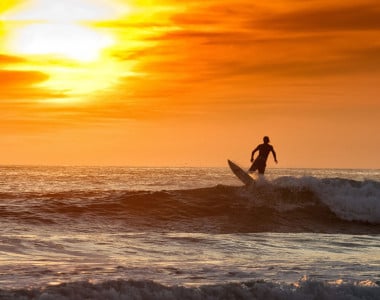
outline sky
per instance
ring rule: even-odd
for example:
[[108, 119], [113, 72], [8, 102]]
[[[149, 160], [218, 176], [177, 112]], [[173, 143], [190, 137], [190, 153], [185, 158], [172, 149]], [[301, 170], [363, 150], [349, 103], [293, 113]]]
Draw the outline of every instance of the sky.
[[275, 165], [271, 156], [268, 160], [268, 168], [380, 168], [379, 148], [380, 142], [380, 2], [370, 0], [345, 1], [329, 0], [276, 0], [272, 1], [222, 0], [155, 1], [151, 0], [0, 0], [0, 164], [65, 165], [176, 166], [226, 166], [226, 159], [232, 159], [245, 167], [249, 167], [251, 151], [262, 141], [263, 136], [269, 136], [276, 152], [279, 163]]

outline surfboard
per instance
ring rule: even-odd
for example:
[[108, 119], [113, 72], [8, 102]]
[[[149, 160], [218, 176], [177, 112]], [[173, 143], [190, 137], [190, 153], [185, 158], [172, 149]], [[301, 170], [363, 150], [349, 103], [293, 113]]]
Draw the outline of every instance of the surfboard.
[[246, 172], [243, 169], [233, 162], [229, 160], [228, 161], [229, 166], [238, 179], [242, 181], [247, 186], [255, 183], [254, 179]]

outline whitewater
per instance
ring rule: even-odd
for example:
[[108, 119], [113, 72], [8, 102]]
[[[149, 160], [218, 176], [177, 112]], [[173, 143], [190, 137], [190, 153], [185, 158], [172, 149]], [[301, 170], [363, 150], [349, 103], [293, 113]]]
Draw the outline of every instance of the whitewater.
[[259, 178], [254, 186], [246, 187], [233, 175], [226, 164], [226, 168], [160, 168], [140, 167], [0, 166], [0, 299], [380, 299], [380, 170], [316, 169], [268, 169], [265, 178]]

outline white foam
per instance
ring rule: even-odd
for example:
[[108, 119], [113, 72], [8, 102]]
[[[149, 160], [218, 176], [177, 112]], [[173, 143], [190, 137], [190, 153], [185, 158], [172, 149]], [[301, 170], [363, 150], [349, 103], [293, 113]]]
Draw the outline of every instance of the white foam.
[[336, 300], [350, 299], [355, 300], [363, 299], [372, 300], [379, 299], [380, 295], [380, 288], [375, 282], [370, 286], [357, 283], [330, 283], [314, 281], [304, 279], [292, 285], [279, 284], [262, 281], [258, 281], [242, 283], [234, 283], [196, 287], [189, 287], [175, 286], [169, 287], [158, 284], [151, 281], [125, 281], [121, 280], [117, 281], [110, 281], [98, 284], [91, 284], [87, 282], [77, 282], [49, 287], [45, 289], [10, 291], [0, 291], [0, 297], [3, 299], [21, 299], [52, 300], [86, 299], [135, 300], [148, 300], [153, 299], [157, 300], [194, 299], [206, 299], [210, 300], [223, 299], [262, 299], [269, 300], [274, 299], [297, 300], [305, 299]]
[[342, 184], [337, 185], [329, 182], [323, 184], [321, 192], [322, 196], [322, 199], [337, 215], [346, 220], [353, 221], [363, 221], [373, 223], [380, 223], [380, 190], [376, 183], [372, 181], [364, 181], [359, 186], [351, 185], [349, 181], [347, 181]]
[[290, 177], [282, 177], [275, 180], [276, 183], [282, 186], [291, 186], [305, 187], [311, 190], [317, 194], [322, 202], [329, 206], [329, 207], [336, 215], [345, 220], [367, 222], [375, 224], [380, 224], [380, 183], [375, 181], [368, 180], [362, 181], [356, 181], [345, 179], [336, 178], [328, 179], [319, 179], [312, 177], [304, 177], [300, 178]]

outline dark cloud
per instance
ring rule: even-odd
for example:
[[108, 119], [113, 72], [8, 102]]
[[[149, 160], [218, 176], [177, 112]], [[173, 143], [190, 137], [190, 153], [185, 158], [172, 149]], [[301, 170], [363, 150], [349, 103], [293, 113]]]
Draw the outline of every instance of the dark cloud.
[[[380, 5], [375, 2], [368, 2], [360, 4], [332, 4], [326, 1], [300, 2], [284, 1], [284, 7], [264, 5], [260, 7], [243, 2], [238, 5], [227, 5], [223, 3], [212, 3], [200, 2], [195, 6], [190, 8], [188, 12], [176, 14], [170, 18], [174, 26], [166, 31], [158, 31], [157, 35], [146, 37], [145, 40], [157, 42], [156, 45], [133, 51], [119, 52], [117, 57], [122, 60], [134, 60], [138, 62], [136, 70], [154, 76], [163, 82], [173, 82], [186, 88], [188, 83], [221, 80], [238, 77], [247, 82], [256, 77], [308, 77], [352, 74], [358, 72], [372, 74], [380, 72], [379, 62], [380, 60], [379, 45], [376, 39], [376, 30], [380, 29]], [[356, 31], [366, 31], [366, 36], [359, 35]]]
[[268, 30], [299, 31], [321, 31], [342, 30], [346, 31], [351, 30], [380, 30], [380, 2], [374, 2], [372, 3], [350, 5], [339, 5], [324, 7], [314, 7], [306, 8], [285, 13], [268, 13], [268, 15], [263, 17], [257, 16], [250, 23], [250, 28], [263, 28]]

